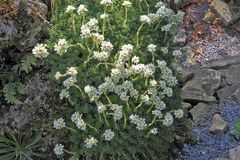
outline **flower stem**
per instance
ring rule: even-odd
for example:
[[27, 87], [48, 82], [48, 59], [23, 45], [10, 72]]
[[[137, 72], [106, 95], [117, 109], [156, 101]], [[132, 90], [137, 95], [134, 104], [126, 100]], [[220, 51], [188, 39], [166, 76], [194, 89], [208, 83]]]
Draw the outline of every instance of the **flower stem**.
[[135, 111], [141, 107], [143, 103], [142, 101], [135, 109]]
[[87, 126], [92, 129], [96, 132], [99, 133], [97, 129], [91, 125], [87, 123], [86, 124]]
[[105, 112], [103, 113], [104, 119], [105, 121], [108, 126], [110, 126], [110, 125], [107, 119]]
[[74, 36], [76, 33], [75, 22], [75, 18], [73, 13], [71, 17], [72, 19], [72, 25]]
[[128, 8], [126, 6], [125, 11], [125, 15], [124, 26], [126, 29], [127, 25], [126, 27], [128, 16]]
[[152, 62], [154, 66], [155, 63], [155, 52], [153, 50], [152, 55]]
[[144, 0], [145, 3], [147, 7], [148, 13], [149, 15], [149, 9], [150, 11], [149, 6], [149, 5], [147, 1], [148, 0]]
[[144, 24], [145, 23], [142, 23], [137, 32], [137, 49], [139, 46], [139, 34]]
[[75, 133], [76, 133], [78, 132], [74, 129], [66, 126], [66, 128]]
[[85, 99], [85, 96], [81, 88], [75, 84], [72, 85], [75, 87], [81, 92], [83, 99]]
[[157, 25], [154, 30], [155, 32], [157, 30], [161, 23], [161, 19], [160, 19]]
[[157, 116], [154, 116], [153, 120], [152, 121], [148, 126], [148, 127], [152, 126], [155, 122], [157, 118]]

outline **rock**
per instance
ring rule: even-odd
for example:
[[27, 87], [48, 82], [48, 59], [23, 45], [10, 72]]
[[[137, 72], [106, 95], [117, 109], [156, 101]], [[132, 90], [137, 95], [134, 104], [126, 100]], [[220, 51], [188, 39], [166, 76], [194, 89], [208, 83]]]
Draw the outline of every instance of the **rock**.
[[189, 103], [183, 102], [182, 101], [181, 106], [184, 111], [187, 111], [191, 109], [192, 107], [193, 106]]
[[210, 132], [217, 135], [223, 135], [226, 130], [228, 126], [227, 122], [220, 116], [222, 115], [216, 114], [213, 116], [212, 123], [212, 124], [210, 128], [209, 129]]
[[188, 4], [193, 0], [174, 0], [174, 4], [176, 8], [181, 8], [186, 5]]
[[186, 32], [184, 28], [178, 28], [177, 34], [176, 35], [173, 40], [173, 43], [177, 46], [185, 45], [187, 41], [187, 39]]
[[229, 154], [230, 160], [240, 160], [240, 145], [235, 148], [233, 148], [229, 150]]
[[40, 38], [40, 34], [44, 29], [46, 25], [46, 17], [47, 9], [46, 5], [37, 0], [14, 0], [6, 2], [1, 1], [0, 4], [1, 7], [0, 12], [0, 51], [6, 48], [12, 47], [12, 46], [16, 47], [19, 51], [27, 51], [31, 49], [38, 42]]
[[240, 83], [230, 86], [227, 86], [217, 91], [217, 95], [220, 99], [220, 100], [224, 101], [229, 99], [229, 98], [233, 96], [240, 87]]
[[238, 65], [232, 65], [225, 69], [218, 70], [222, 73], [221, 74], [225, 77], [227, 83], [231, 85], [234, 84], [239, 83], [240, 81], [240, 64], [236, 64]]
[[183, 72], [180, 78], [181, 83], [183, 83], [184, 84], [192, 78], [194, 77], [194, 73], [192, 71], [188, 70], [183, 70]]
[[204, 103], [198, 103], [197, 105], [193, 107], [194, 108], [190, 110], [190, 112], [192, 116], [192, 118], [194, 122], [198, 122], [202, 117], [203, 116], [208, 113], [209, 109], [210, 111], [210, 106]]
[[182, 99], [186, 102], [196, 102], [200, 101], [205, 102], [214, 102], [217, 100], [216, 99], [213, 95], [217, 89], [219, 89], [220, 86], [222, 81], [222, 77], [219, 71], [214, 70], [210, 69], [205, 69], [197, 73], [193, 79], [189, 81], [182, 87], [181, 94]]
[[238, 106], [240, 103], [240, 90], [238, 87], [238, 90], [233, 94], [231, 98], [233, 102], [235, 102]]
[[239, 17], [240, 19], [240, 14], [236, 11], [235, 11], [226, 3], [221, 0], [214, 0], [210, 5], [210, 7], [216, 11], [219, 15], [223, 24], [226, 26], [230, 25], [231, 24], [237, 20]]
[[219, 70], [217, 69], [225, 69], [231, 65], [233, 65], [240, 64], [240, 56], [232, 56], [234, 57], [230, 57], [222, 60], [215, 61], [203, 67]]

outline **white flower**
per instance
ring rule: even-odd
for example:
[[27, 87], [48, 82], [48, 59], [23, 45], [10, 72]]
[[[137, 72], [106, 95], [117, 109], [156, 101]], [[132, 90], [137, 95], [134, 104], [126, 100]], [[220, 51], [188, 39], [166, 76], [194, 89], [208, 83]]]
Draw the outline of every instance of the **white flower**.
[[89, 27], [85, 25], [84, 24], [81, 28], [81, 36], [84, 38], [90, 37], [91, 35], [91, 31]]
[[106, 141], [108, 141], [112, 140], [115, 135], [113, 131], [111, 129], [107, 129], [107, 131], [106, 129], [103, 135]]
[[123, 115], [122, 110], [122, 106], [114, 105], [113, 104], [112, 110], [114, 111], [113, 116], [115, 120], [120, 120], [121, 119]]
[[88, 95], [90, 99], [90, 101], [93, 101], [99, 98], [99, 93], [95, 87], [91, 86], [87, 85], [89, 86], [85, 86], [84, 90]]
[[167, 32], [171, 30], [172, 24], [168, 24], [166, 25], [161, 27], [162, 32], [163, 31], [166, 31]]
[[179, 50], [174, 50], [173, 53], [174, 56], [178, 58], [182, 55], [182, 52]]
[[140, 60], [139, 61], [139, 57], [135, 56], [132, 58], [132, 63], [137, 64], [138, 64]]
[[98, 108], [97, 109], [99, 114], [105, 112], [106, 110], [106, 106], [101, 103], [99, 105], [98, 103]]
[[98, 20], [95, 18], [91, 18], [86, 24], [86, 26], [90, 28], [90, 30], [97, 30], [98, 26]]
[[66, 73], [67, 74], [71, 76], [75, 76], [79, 73], [78, 72], [76, 67], [68, 67]]
[[60, 99], [67, 98], [69, 98], [70, 94], [69, 96], [69, 93], [67, 89], [62, 89], [61, 93], [60, 94]]
[[78, 113], [80, 112], [75, 112], [71, 117], [72, 122], [74, 122], [78, 128], [78, 129], [83, 130], [87, 129], [86, 128], [86, 124], [83, 120], [82, 118], [82, 114]]
[[157, 128], [154, 128], [150, 130], [150, 133], [156, 135], [158, 131]]
[[169, 53], [168, 52], [168, 48], [166, 47], [161, 47], [161, 51], [165, 54]]
[[94, 51], [93, 54], [93, 58], [98, 60], [101, 61], [106, 61], [109, 57], [110, 56], [109, 52], [105, 52], [105, 51], [100, 52]]
[[87, 6], [83, 4], [79, 5], [79, 6], [77, 10], [78, 15], [85, 14], [83, 13], [88, 12]]
[[150, 98], [147, 94], [145, 95], [141, 95], [141, 100], [146, 104], [150, 104]]
[[112, 4], [112, 0], [101, 0], [100, 4], [103, 5], [110, 6]]
[[93, 148], [91, 147], [95, 145], [96, 146], [97, 146], [98, 140], [93, 137], [89, 138], [86, 138], [85, 142], [85, 146], [88, 148]]
[[132, 3], [130, 1], [126, 0], [125, 0], [122, 5], [127, 8], [128, 8], [132, 7]]
[[63, 83], [64, 86], [68, 89], [72, 86], [77, 82], [76, 76], [72, 76], [74, 77], [70, 77], [66, 79]]
[[150, 84], [153, 88], [154, 87], [157, 85], [157, 81], [155, 80], [150, 80]]
[[55, 129], [60, 129], [65, 127], [66, 126], [63, 118], [58, 118], [60, 119], [54, 120], [53, 124]]
[[173, 123], [173, 118], [171, 114], [169, 113], [167, 113], [164, 118], [163, 123], [166, 127], [167, 125], [167, 127], [172, 125]]
[[92, 35], [94, 39], [94, 42], [98, 44], [102, 43], [104, 40], [104, 36], [98, 33], [93, 33]]
[[175, 117], [178, 118], [182, 118], [184, 114], [183, 110], [181, 109], [177, 110], [175, 110], [174, 113]]
[[162, 7], [160, 6], [164, 6], [164, 3], [160, 1], [161, 2], [159, 2], [154, 6], [157, 8]]
[[145, 124], [145, 119], [143, 118], [139, 118], [139, 116], [137, 115], [130, 115], [129, 120], [130, 118], [131, 123], [132, 123], [136, 125], [138, 126], [136, 128], [139, 130], [144, 130], [147, 126], [146, 122]]
[[33, 48], [32, 52], [35, 57], [40, 58], [46, 58], [49, 54], [46, 48], [46, 45], [44, 44], [38, 44]]
[[109, 14], [103, 13], [105, 14], [101, 14], [100, 17], [102, 19], [107, 19], [109, 16]]
[[55, 77], [56, 80], [59, 80], [63, 75], [58, 71], [57, 71], [54, 77]]
[[133, 45], [129, 44], [125, 45], [124, 44], [121, 48], [121, 50], [125, 50], [130, 53], [134, 52], [133, 51]]
[[68, 5], [66, 9], [66, 13], [73, 13], [73, 12], [76, 8], [72, 5]]
[[144, 23], [148, 23], [150, 25], [151, 24], [151, 20], [149, 16], [145, 15], [141, 15], [140, 18], [140, 22]]
[[64, 150], [64, 145], [60, 144], [56, 144], [54, 149], [54, 153], [58, 156], [60, 156], [64, 153], [63, 148]]
[[68, 42], [64, 39], [60, 39], [57, 44], [54, 45], [54, 51], [56, 51], [58, 55], [59, 54], [60, 56], [67, 52], [67, 50], [69, 46]]
[[113, 46], [111, 42], [103, 41], [101, 44], [101, 50], [107, 52], [111, 52], [113, 50]]
[[158, 118], [162, 118], [163, 116], [161, 111], [157, 109], [156, 109], [152, 111], [152, 114], [158, 117]]
[[157, 46], [153, 44], [149, 44], [148, 47], [148, 51], [151, 52], [155, 52], [156, 50], [156, 48]]

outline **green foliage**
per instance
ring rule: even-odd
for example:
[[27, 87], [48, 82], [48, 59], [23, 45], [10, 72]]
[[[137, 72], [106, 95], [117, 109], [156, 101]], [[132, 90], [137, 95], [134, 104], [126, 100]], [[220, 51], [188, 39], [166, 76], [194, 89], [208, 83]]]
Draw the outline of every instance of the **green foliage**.
[[41, 134], [36, 134], [35, 136], [31, 137], [29, 135], [15, 134], [9, 133], [5, 133], [1, 135], [0, 136], [0, 160], [28, 160], [45, 159], [46, 157], [46, 155], [42, 153], [41, 148], [42, 150], [43, 145], [42, 141]]
[[[49, 28], [50, 40], [46, 43], [50, 53], [45, 62], [51, 67], [51, 77], [56, 78], [58, 82], [63, 83], [60, 98], [66, 98], [74, 108], [69, 107], [65, 109], [80, 114], [77, 119], [70, 122], [71, 118], [68, 114], [62, 115], [67, 121], [66, 125], [60, 118], [54, 122], [54, 127], [58, 129], [64, 128], [68, 130], [70, 141], [66, 144], [69, 155], [83, 159], [115, 159], [128, 160], [132, 159], [151, 160], [158, 159], [162, 160], [169, 159], [173, 145], [175, 129], [180, 120], [177, 114], [180, 106], [180, 97], [176, 84], [170, 85], [171, 81], [175, 83], [175, 76], [179, 73], [171, 66], [177, 58], [173, 53], [172, 41], [176, 31], [176, 26], [182, 22], [181, 13], [176, 14], [168, 9], [162, 14], [170, 14], [165, 17], [159, 17], [151, 23], [143, 22], [139, 22], [140, 15], [148, 15], [148, 9], [155, 13], [158, 9], [154, 7], [158, 0], [146, 1], [133, 0], [131, 8], [127, 9], [122, 5], [123, 0], [115, 1], [113, 6], [107, 6], [100, 5], [100, 0], [94, 1], [83, 0], [78, 2], [69, 0], [67, 1], [62, 1], [62, 5], [57, 7], [56, 14], [53, 18], [51, 28]], [[93, 52], [97, 51], [101, 52], [101, 44], [97, 42], [95, 38], [82, 36], [81, 29], [92, 17], [98, 20], [98, 27], [91, 32], [98, 33], [104, 36], [104, 40], [112, 44], [113, 48], [108, 59], [101, 61], [93, 56]], [[121, 95], [116, 93], [119, 86], [126, 82], [130, 82], [139, 94], [136, 98], [128, 93], [126, 93], [122, 87], [120, 92], [124, 92], [128, 95]], [[66, 14], [66, 7], [71, 4], [77, 7], [81, 4], [85, 4], [88, 8], [89, 13], [79, 15], [74, 11]], [[137, 129], [135, 124], [131, 121], [131, 115], [139, 115], [147, 125], [143, 129]], [[135, 55], [139, 58], [141, 66], [145, 67], [140, 74], [135, 74], [131, 69], [135, 64], [131, 60]], [[157, 105], [153, 103], [159, 100], [168, 106], [160, 111], [163, 115], [154, 116], [152, 113]], [[118, 69], [118, 65], [119, 59], [123, 61], [123, 73], [119, 73], [120, 77], [117, 81], [112, 74], [113, 69]], [[127, 45], [133, 48], [129, 57], [120, 58], [122, 46]], [[114, 133], [114, 138], [110, 141], [104, 140], [103, 132], [110, 128]], [[96, 146], [86, 147], [86, 140], [94, 136], [98, 141]], [[114, 106], [122, 106], [122, 116], [118, 121], [115, 116]], [[115, 88], [111, 91], [111, 89], [101, 92], [101, 87], [112, 87], [109, 83], [103, 85], [109, 77], [113, 82]], [[174, 117], [174, 124], [170, 121], [170, 125], [162, 123], [167, 119], [165, 115], [170, 115], [170, 119]], [[102, 104], [106, 105], [107, 109], [100, 114], [97, 109]], [[157, 45], [156, 50], [149, 52], [148, 47], [151, 43]], [[150, 104], [142, 101], [144, 95], [150, 95]], [[65, 39], [69, 44], [60, 45], [61, 50], [58, 50], [60, 39]], [[107, 13], [110, 17], [106, 20], [99, 18], [102, 13]], [[143, 76], [147, 69], [155, 73], [150, 76]], [[156, 80], [157, 86], [150, 84], [150, 80]], [[152, 134], [151, 130], [157, 128], [158, 134]], [[160, 81], [164, 81], [167, 86], [160, 86]], [[43, 45], [37, 54], [41, 54], [44, 49]], [[165, 31], [161, 27], [165, 27]]]
[[234, 129], [232, 133], [233, 136], [238, 140], [240, 140], [240, 122], [236, 122], [234, 125]]
[[32, 71], [32, 66], [35, 66], [36, 64], [36, 58], [32, 55], [27, 55], [21, 60], [20, 67], [20, 71], [25, 71], [23, 72], [30, 73], [28, 72]]
[[4, 97], [7, 102], [7, 103], [16, 105], [20, 105], [22, 103], [17, 97], [17, 95], [21, 95], [25, 94], [25, 89], [23, 84], [15, 82], [11, 82], [6, 84], [5, 84], [3, 88], [3, 93]]

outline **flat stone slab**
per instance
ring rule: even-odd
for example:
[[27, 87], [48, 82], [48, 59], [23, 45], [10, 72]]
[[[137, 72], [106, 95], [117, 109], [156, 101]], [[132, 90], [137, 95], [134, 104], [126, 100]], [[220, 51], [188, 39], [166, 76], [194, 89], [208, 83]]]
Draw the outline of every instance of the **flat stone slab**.
[[240, 160], [240, 145], [235, 148], [233, 148], [229, 150], [229, 154], [230, 160]]
[[236, 21], [236, 20], [240, 18], [240, 12], [234, 10], [226, 3], [221, 0], [214, 0], [210, 5], [210, 7], [216, 11], [220, 16], [222, 23], [226, 26], [230, 25], [231, 24]]
[[221, 73], [225, 78], [227, 83], [231, 85], [234, 84], [240, 83], [240, 64], [235, 64], [237, 65], [232, 65], [225, 69], [217, 70], [221, 72]]
[[218, 70], [219, 69], [225, 69], [231, 65], [233, 65], [240, 64], [240, 56], [232, 56], [234, 57], [230, 57], [222, 60], [218, 60], [204, 66], [204, 67]]
[[194, 122], [199, 122], [199, 121], [202, 117], [203, 116], [207, 114], [210, 109], [210, 106], [208, 104], [204, 103], [198, 103], [197, 105], [193, 107], [194, 108], [190, 110], [190, 112], [192, 116]]
[[217, 95], [220, 99], [221, 100], [225, 101], [226, 100], [227, 100], [235, 94], [236, 92], [240, 87], [240, 83], [236, 84], [235, 84], [231, 86], [227, 86], [217, 91]]
[[215, 114], [212, 119], [212, 124], [210, 128], [209, 129], [210, 132], [217, 135], [223, 135], [225, 131], [226, 131], [228, 127], [228, 123], [223, 119], [221, 115], [217, 114]]

